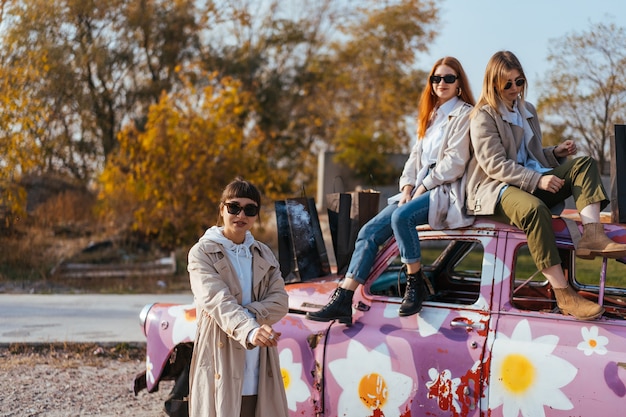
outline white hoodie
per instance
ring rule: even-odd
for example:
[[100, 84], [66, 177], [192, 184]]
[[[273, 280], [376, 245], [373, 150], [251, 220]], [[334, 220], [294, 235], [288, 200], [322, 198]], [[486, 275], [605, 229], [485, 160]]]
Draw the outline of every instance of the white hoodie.
[[[243, 244], [238, 244], [234, 243], [223, 235], [223, 227], [213, 226], [207, 230], [200, 240], [209, 240], [222, 246], [225, 250], [224, 252], [236, 272], [242, 287], [242, 305], [244, 306], [252, 302], [252, 263], [253, 259], [250, 249], [255, 240], [251, 233], [247, 230]], [[246, 351], [246, 359], [242, 395], [256, 395], [258, 391], [259, 353], [258, 347]], [[247, 339], [250, 340], [254, 332], [253, 330]], [[254, 316], [246, 310], [246, 311], [252, 318]]]

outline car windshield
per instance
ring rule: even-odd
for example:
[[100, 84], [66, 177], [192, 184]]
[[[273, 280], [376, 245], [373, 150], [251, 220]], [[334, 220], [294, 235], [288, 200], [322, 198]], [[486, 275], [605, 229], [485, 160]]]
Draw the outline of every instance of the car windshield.
[[[481, 243], [473, 240], [425, 239], [421, 241], [423, 270], [435, 289], [435, 294], [431, 295], [430, 300], [469, 305], [475, 303], [479, 297], [480, 287], [480, 279], [484, 253]], [[401, 271], [402, 264], [398, 254], [386, 268], [369, 287], [370, 293], [374, 295], [384, 295], [396, 297], [403, 293], [406, 282], [405, 276]]]

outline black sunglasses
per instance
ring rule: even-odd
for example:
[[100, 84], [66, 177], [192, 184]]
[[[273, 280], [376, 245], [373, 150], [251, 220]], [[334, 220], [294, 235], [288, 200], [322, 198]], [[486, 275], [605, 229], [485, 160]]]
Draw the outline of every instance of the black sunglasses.
[[228, 213], [233, 215], [237, 215], [243, 210], [244, 214], [248, 217], [253, 217], [257, 215], [259, 211], [258, 205], [252, 204], [248, 204], [242, 207], [239, 203], [231, 203], [227, 202], [223, 204], [226, 206]]
[[[515, 80], [515, 85], [518, 87], [520, 87], [524, 85], [525, 84], [525, 80], [524, 78], [520, 78]], [[511, 88], [513, 84], [511, 81], [507, 81], [507, 82], [502, 89], [507, 90]]]
[[450, 74], [444, 76], [432, 75], [430, 77], [430, 82], [433, 84], [438, 84], [440, 83], [442, 79], [447, 84], [451, 84], [455, 82], [458, 78], [457, 76]]

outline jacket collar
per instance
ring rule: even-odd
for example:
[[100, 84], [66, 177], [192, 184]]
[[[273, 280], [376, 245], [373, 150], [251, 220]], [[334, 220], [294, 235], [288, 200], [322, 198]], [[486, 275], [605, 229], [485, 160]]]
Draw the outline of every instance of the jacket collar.
[[448, 117], [455, 117], [461, 115], [462, 112], [465, 107], [472, 107], [470, 104], [464, 101], [457, 97], [455, 101], [454, 106], [451, 110], [448, 115]]
[[461, 101], [458, 97], [455, 96], [443, 104], [437, 109], [437, 113], [438, 113], [445, 117], [448, 117], [453, 110], [456, 109], [456, 105]]
[[[527, 120], [531, 119], [535, 116], [527, 109], [525, 101], [521, 99], [517, 99], [514, 105], [514, 110], [516, 107], [522, 117], [522, 118]], [[510, 123], [512, 123], [508, 116], [510, 112], [506, 107], [504, 103], [500, 102], [498, 109], [498, 111], [501, 115], [504, 120]]]
[[[207, 239], [203, 239], [202, 242], [204, 246], [206, 252], [209, 253], [223, 252], [226, 250], [225, 246], [220, 243]], [[260, 253], [261, 251], [260, 247], [259, 242], [255, 240], [249, 247], [250, 251]]]

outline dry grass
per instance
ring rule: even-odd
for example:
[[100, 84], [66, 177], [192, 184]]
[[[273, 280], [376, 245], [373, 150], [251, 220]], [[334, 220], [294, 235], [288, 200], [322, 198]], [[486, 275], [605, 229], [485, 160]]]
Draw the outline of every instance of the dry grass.
[[30, 343], [26, 344], [20, 343], [14, 343], [0, 348], [0, 370], [4, 370], [18, 366], [44, 364], [54, 364], [58, 367], [65, 368], [75, 368], [81, 366], [100, 366], [108, 360], [127, 361], [145, 360], [145, 344], [141, 343], [130, 344], [126, 343], [106, 344], [84, 343]]

